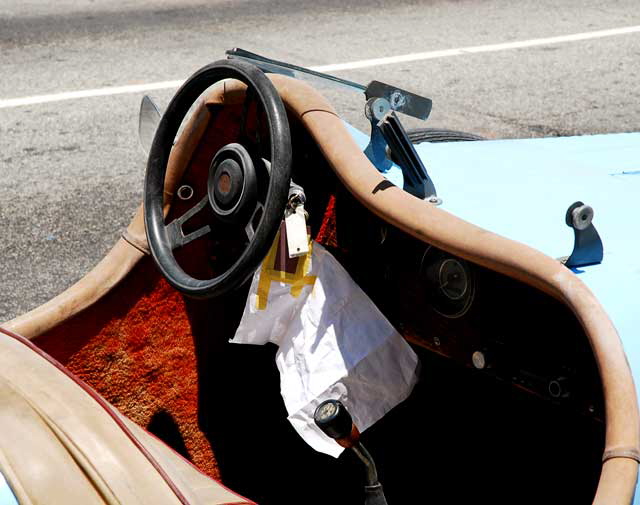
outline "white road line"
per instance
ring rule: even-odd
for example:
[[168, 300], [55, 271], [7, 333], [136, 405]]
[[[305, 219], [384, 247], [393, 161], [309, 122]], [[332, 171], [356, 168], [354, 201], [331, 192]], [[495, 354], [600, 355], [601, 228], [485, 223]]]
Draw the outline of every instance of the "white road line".
[[314, 68], [314, 70], [325, 72], [356, 69], [384, 65], [401, 63], [477, 53], [492, 52], [553, 44], [586, 40], [640, 32], [640, 25], [628, 27], [573, 34], [569, 35], [510, 42], [497, 44], [474, 46], [452, 49], [408, 54], [396, 56], [356, 61], [340, 64], [327, 65]]
[[50, 94], [0, 100], [0, 108], [7, 108], [38, 104], [47, 103], [82, 98], [114, 95], [119, 94], [143, 92], [152, 90], [176, 88], [180, 86], [183, 81], [178, 80], [176, 81], [167, 81], [151, 83], [100, 88]]
[[[636, 33], [640, 33], [640, 25], [580, 33], [561, 36], [533, 39], [495, 44], [483, 45], [408, 54], [311, 67], [309, 69], [321, 72], [333, 72], [416, 61], [479, 53], [491, 52], [594, 39]], [[151, 83], [100, 88], [33, 96], [4, 99], [0, 100], [0, 108], [9, 108], [82, 98], [141, 92], [153, 90], [177, 88], [182, 84], [182, 80], [175, 80]]]

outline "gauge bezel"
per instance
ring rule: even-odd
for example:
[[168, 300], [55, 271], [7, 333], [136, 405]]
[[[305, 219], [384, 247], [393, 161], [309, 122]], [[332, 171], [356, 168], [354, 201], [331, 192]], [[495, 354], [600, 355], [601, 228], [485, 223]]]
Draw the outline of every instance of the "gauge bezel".
[[[476, 289], [476, 276], [472, 265], [464, 259], [451, 255], [430, 245], [423, 254], [420, 266], [420, 276], [429, 286], [426, 290], [427, 299], [432, 310], [445, 318], [454, 319], [464, 316], [472, 306], [475, 299]], [[451, 297], [443, 291], [440, 276], [444, 265], [451, 261], [460, 266], [466, 277], [466, 285], [461, 296], [457, 298]]]

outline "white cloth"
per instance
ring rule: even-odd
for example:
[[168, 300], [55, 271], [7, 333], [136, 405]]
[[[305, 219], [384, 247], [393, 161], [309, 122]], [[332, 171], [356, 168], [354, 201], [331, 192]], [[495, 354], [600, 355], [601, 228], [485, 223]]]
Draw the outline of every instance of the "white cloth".
[[[319, 430], [312, 419], [317, 406], [326, 399], [339, 399], [351, 414], [358, 429], [364, 431], [385, 415], [388, 411], [408, 397], [417, 379], [418, 358], [411, 348], [332, 255], [318, 243], [313, 243], [302, 273], [307, 279], [297, 296], [292, 296], [292, 283], [266, 279], [263, 275], [270, 256], [255, 274], [240, 325], [231, 343], [262, 344], [272, 342], [279, 346], [276, 359], [281, 378], [281, 393], [292, 425], [308, 444], [318, 451], [337, 457], [344, 449]], [[266, 308], [259, 309], [259, 287], [269, 287]], [[263, 288], [261, 302], [264, 307], [265, 293]]]

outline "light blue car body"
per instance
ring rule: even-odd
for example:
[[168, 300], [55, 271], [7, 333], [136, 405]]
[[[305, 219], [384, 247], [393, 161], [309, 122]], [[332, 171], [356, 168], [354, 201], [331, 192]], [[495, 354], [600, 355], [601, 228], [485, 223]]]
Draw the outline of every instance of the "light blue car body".
[[7, 483], [2, 473], [0, 473], [0, 505], [18, 505], [17, 499], [15, 497], [10, 487]]

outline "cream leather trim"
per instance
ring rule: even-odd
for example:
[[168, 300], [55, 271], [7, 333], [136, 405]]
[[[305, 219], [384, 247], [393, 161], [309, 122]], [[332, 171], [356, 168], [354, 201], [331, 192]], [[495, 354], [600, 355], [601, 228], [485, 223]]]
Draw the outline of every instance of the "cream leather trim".
[[210, 504], [251, 503], [200, 472], [163, 444], [117, 412], [87, 386], [77, 381], [58, 364], [23, 338], [0, 331], [0, 422], [4, 435], [0, 437], [0, 465], [20, 504], [60, 503], [89, 505], [94, 504]]
[[6, 329], [17, 333], [27, 338], [31, 339], [45, 332], [95, 303], [118, 284], [145, 254], [121, 238], [110, 252], [86, 275], [75, 284], [57, 296], [40, 306], [2, 325]]

